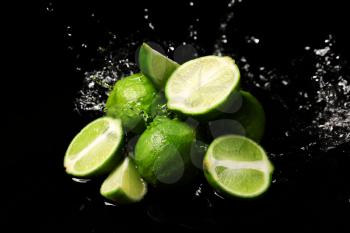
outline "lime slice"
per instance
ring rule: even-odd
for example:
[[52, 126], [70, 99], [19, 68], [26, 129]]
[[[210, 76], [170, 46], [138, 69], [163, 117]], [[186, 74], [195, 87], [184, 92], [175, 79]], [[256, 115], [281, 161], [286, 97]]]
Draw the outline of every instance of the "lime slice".
[[216, 110], [221, 109], [229, 102], [234, 92], [239, 89], [240, 73], [238, 67], [234, 64], [234, 60], [228, 57], [206, 56], [189, 61], [180, 66], [171, 76], [166, 84], [165, 91], [168, 102], [167, 104], [169, 109], [178, 111], [188, 115], [202, 115], [207, 114]]
[[106, 107], [107, 115], [112, 117], [121, 119], [122, 122], [127, 131], [132, 131], [137, 133], [141, 133], [145, 127], [145, 124], [148, 119], [152, 117], [152, 113], [153, 105], [158, 104], [158, 97], [157, 92], [151, 81], [142, 74], [139, 73], [129, 76], [117, 81], [113, 89], [110, 93], [106, 103]]
[[108, 177], [103, 183], [100, 190], [101, 195], [110, 200], [114, 202], [122, 204], [129, 203], [138, 202], [143, 198], [147, 191], [147, 187], [145, 182], [141, 178], [132, 161], [128, 157], [124, 159], [124, 160]]
[[163, 89], [167, 81], [170, 76], [179, 65], [174, 61], [168, 58], [157, 51], [153, 49], [145, 43], [143, 43], [140, 49], [139, 54], [139, 65], [142, 73], [149, 77], [153, 82], [159, 89]]
[[107, 117], [103, 117], [92, 122], [82, 129], [74, 138], [70, 144], [65, 155], [64, 164], [67, 173], [79, 177], [91, 177], [107, 173], [113, 168], [120, 157], [120, 146], [123, 138], [122, 125], [120, 120]]
[[273, 166], [269, 160], [264, 150], [252, 140], [242, 136], [234, 135], [226, 135], [215, 139], [209, 147], [203, 162], [203, 166], [206, 178], [211, 185], [219, 191], [227, 195], [246, 198], [256, 197], [266, 191], [271, 182], [271, 177], [273, 170]]

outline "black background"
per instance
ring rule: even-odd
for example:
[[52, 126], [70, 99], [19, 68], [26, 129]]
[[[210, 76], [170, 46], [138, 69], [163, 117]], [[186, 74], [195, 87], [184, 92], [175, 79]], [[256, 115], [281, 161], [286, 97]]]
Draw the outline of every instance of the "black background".
[[[143, 10], [146, 6], [152, 13], [152, 20], [158, 29], [158, 35], [144, 35], [155, 40], [165, 40], [180, 41], [185, 37], [188, 21], [193, 20], [188, 1], [141, 1], [97, 1], [93, 2], [77, 1], [53, 1], [53, 12], [47, 12], [48, 0], [34, 3], [16, 3], [13, 7], [6, 8], [11, 14], [5, 17], [6, 30], [3, 36], [10, 40], [3, 45], [9, 65], [5, 67], [2, 88], [5, 102], [3, 108], [6, 119], [4, 123], [5, 149], [2, 154], [4, 171], [2, 191], [6, 196], [4, 200], [5, 220], [11, 232], [19, 228], [32, 229], [38, 232], [118, 232], [142, 228], [157, 231], [165, 231], [170, 229], [189, 230], [185, 227], [153, 221], [141, 207], [115, 209], [98, 204], [88, 206], [89, 210], [83, 213], [79, 212], [80, 205], [84, 202], [84, 188], [76, 187], [64, 173], [62, 163], [65, 150], [71, 139], [89, 119], [74, 112], [74, 99], [82, 83], [83, 75], [76, 71], [76, 64], [82, 66], [83, 70], [91, 68], [89, 61], [93, 57], [96, 46], [107, 43], [109, 38], [105, 31], [111, 31], [124, 38], [144, 27]], [[237, 13], [241, 19], [237, 27], [242, 31], [256, 35], [264, 41], [264, 45], [256, 55], [256, 59], [265, 59], [267, 64], [280, 65], [285, 61], [297, 55], [305, 45], [319, 43], [330, 33], [336, 36], [338, 49], [345, 58], [350, 58], [348, 27], [349, 18], [346, 14], [345, 3], [313, 1], [246, 1]], [[291, 194], [303, 195], [292, 189], [300, 186], [293, 185], [285, 191], [283, 199], [287, 204], [281, 207], [271, 206], [271, 211], [281, 211], [277, 214], [268, 214], [269, 207], [262, 205], [267, 212], [257, 224], [246, 221], [245, 226], [239, 223], [239, 228], [235, 228], [235, 219], [228, 219], [225, 227], [228, 232], [245, 232], [255, 229], [289, 232], [310, 232], [325, 229], [337, 232], [345, 232], [346, 220], [350, 219], [348, 208], [336, 200], [338, 193], [332, 194], [332, 188], [341, 194], [343, 187], [350, 184], [348, 173], [339, 170], [327, 177], [320, 169], [306, 174], [302, 189], [319, 176], [326, 179], [324, 186], [320, 185], [312, 192], [305, 192], [305, 200], [297, 203], [304, 198], [292, 199]], [[217, 37], [218, 25], [224, 14], [228, 2], [222, 1], [202, 1], [195, 11], [201, 19], [200, 30], [202, 34], [200, 45], [205, 48], [210, 48]], [[73, 43], [87, 42], [91, 51], [82, 52], [81, 58], [77, 59], [66, 47], [72, 42], [67, 40], [65, 35], [66, 25], [73, 25], [77, 30]], [[344, 164], [340, 168], [346, 169], [349, 165], [349, 159], [337, 161]], [[93, 22], [90, 17], [92, 12], [98, 16], [100, 23]], [[215, 228], [206, 228], [204, 223], [202, 231]], [[310, 204], [314, 199], [319, 200]], [[343, 176], [341, 180], [336, 179]]]

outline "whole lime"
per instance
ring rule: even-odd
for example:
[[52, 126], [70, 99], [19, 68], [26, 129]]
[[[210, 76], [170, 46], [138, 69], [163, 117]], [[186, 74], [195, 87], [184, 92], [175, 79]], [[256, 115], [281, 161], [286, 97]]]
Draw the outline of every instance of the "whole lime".
[[143, 133], [140, 137], [136, 144], [134, 158], [137, 168], [142, 177], [149, 183], [155, 186], [159, 186], [162, 184], [166, 184], [183, 183], [183, 181], [188, 181], [192, 174], [193, 168], [191, 162], [191, 148], [195, 140], [195, 130], [185, 123], [178, 120], [174, 120], [164, 117], [157, 117]]
[[248, 92], [240, 90], [242, 91], [237, 92], [231, 107], [232, 112], [226, 112], [220, 115], [220, 117], [209, 122], [210, 131], [214, 139], [215, 138], [225, 135], [232, 134], [236, 134], [240, 135], [245, 136], [259, 143], [263, 136], [265, 128], [265, 113], [263, 108], [259, 101], [251, 94]]
[[139, 73], [124, 78], [116, 82], [116, 83], [113, 89], [110, 93], [106, 103], [106, 107], [107, 115], [116, 118], [120, 118], [124, 127], [129, 131], [132, 131], [137, 133], [142, 131], [145, 127], [145, 123], [148, 119], [152, 117], [152, 110], [154, 105], [157, 104], [158, 98], [157, 92], [151, 81], [147, 77], [140, 73]]
[[231, 119], [238, 121], [244, 127], [247, 137], [252, 139], [257, 142], [259, 142], [263, 136], [265, 129], [265, 123], [266, 119], [264, 110], [260, 102], [251, 93], [244, 91], [240, 91], [242, 98], [242, 105], [240, 109], [235, 113], [231, 114]]

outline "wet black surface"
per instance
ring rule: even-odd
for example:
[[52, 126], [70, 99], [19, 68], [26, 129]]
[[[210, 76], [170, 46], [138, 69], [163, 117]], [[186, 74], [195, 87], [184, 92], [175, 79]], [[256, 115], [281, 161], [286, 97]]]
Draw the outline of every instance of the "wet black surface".
[[[319, 129], [318, 125], [330, 119], [324, 107], [329, 101], [321, 98], [316, 92], [326, 90], [310, 78], [314, 75], [328, 78], [326, 82], [339, 93], [333, 104], [335, 112], [346, 111], [349, 95], [337, 88], [340, 76], [349, 82], [349, 63], [350, 53], [348, 43], [346, 8], [340, 4], [315, 2], [306, 4], [293, 1], [243, 1], [232, 8], [228, 7], [228, 2], [203, 2], [193, 1], [193, 6], [187, 1], [166, 2], [158, 4], [154, 2], [112, 2], [103, 1], [98, 3], [45, 1], [27, 8], [23, 5], [15, 24], [11, 29], [17, 49], [12, 60], [14, 64], [13, 75], [6, 83], [9, 124], [5, 124], [12, 152], [6, 153], [4, 187], [8, 195], [4, 207], [7, 214], [5, 220], [13, 230], [22, 227], [40, 232], [126, 232], [141, 229], [164, 232], [168, 230], [250, 232], [257, 229], [280, 232], [315, 232], [323, 230], [334, 232], [349, 232], [348, 220], [350, 215], [350, 154], [349, 141], [339, 135], [350, 131], [343, 118], [333, 118], [345, 124], [330, 131]], [[152, 190], [143, 202], [129, 206], [108, 206], [98, 194], [99, 181], [80, 184], [72, 181], [63, 171], [63, 155], [72, 137], [89, 121], [101, 113], [97, 111], [76, 111], [76, 100], [87, 76], [83, 73], [101, 69], [106, 65], [106, 56], [114, 56], [124, 48], [127, 53], [138, 44], [125, 46], [130, 41], [135, 43], [144, 40], [156, 41], [165, 48], [172, 44], [176, 47], [185, 41], [195, 47], [199, 55], [212, 54], [217, 44], [223, 53], [234, 56], [240, 66], [244, 79], [243, 86], [257, 96], [264, 106], [267, 114], [267, 131], [262, 143], [276, 167], [273, 184], [268, 192], [261, 198], [249, 201], [221, 199], [201, 177], [191, 186], [168, 193]], [[224, 32], [229, 43], [217, 43], [223, 34], [219, 27], [231, 11], [234, 18], [227, 25]], [[320, 68], [317, 64], [326, 65], [324, 58], [339, 55], [340, 59]], [[198, 32], [198, 39], [194, 40], [187, 29], [192, 23]], [[318, 55], [318, 49], [326, 48], [332, 42], [331, 51], [324, 56]], [[299, 91], [308, 94], [308, 98], [300, 98]], [[325, 70], [326, 74], [315, 73], [318, 68]], [[149, 19], [145, 19], [145, 7], [149, 13]], [[334, 38], [329, 42], [324, 42], [330, 35]], [[341, 66], [339, 70], [329, 69], [337, 65]], [[127, 66], [117, 70], [121, 75]], [[134, 54], [127, 54], [126, 58], [133, 59]], [[156, 30], [150, 30], [149, 21]]]

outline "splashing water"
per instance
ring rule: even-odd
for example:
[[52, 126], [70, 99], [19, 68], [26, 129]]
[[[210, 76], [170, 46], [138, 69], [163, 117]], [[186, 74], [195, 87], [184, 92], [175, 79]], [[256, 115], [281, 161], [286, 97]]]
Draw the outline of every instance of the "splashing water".
[[[313, 52], [316, 57], [315, 70], [314, 75], [311, 77], [315, 85], [317, 92], [314, 105], [319, 106], [320, 110], [312, 122], [311, 129], [316, 129], [321, 144], [325, 145], [324, 149], [331, 149], [339, 145], [350, 142], [350, 78], [350, 74], [344, 61], [342, 61], [340, 56], [333, 51], [333, 47], [336, 41], [330, 35], [329, 38], [325, 40], [325, 47], [320, 49], [314, 49]], [[310, 104], [301, 107], [311, 108]]]

